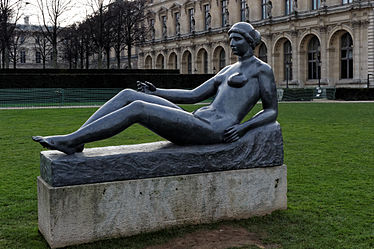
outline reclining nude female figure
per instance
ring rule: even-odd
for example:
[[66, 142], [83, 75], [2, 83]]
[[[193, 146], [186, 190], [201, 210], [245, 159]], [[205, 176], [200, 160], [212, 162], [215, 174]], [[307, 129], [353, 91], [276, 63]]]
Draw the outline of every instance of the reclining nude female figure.
[[[91, 142], [107, 138], [119, 133], [135, 123], [139, 123], [164, 138], [176, 144], [183, 145], [212, 144], [236, 141], [245, 134], [248, 130], [271, 123], [276, 121], [278, 110], [276, 89], [273, 72], [269, 65], [261, 61], [253, 55], [254, 48], [260, 41], [260, 34], [249, 23], [238, 22], [229, 31], [230, 45], [234, 54], [239, 57], [239, 61], [222, 69], [219, 73], [193, 90], [159, 89], [149, 82], [138, 82], [138, 91], [126, 89], [117, 94], [100, 108], [76, 131], [69, 134], [44, 137], [36, 136], [32, 138], [48, 149], [55, 149], [70, 154], [82, 151], [85, 143]], [[187, 112], [175, 104], [197, 103], [215, 95], [215, 97], [211, 104], [196, 110], [192, 113]], [[242, 120], [261, 98], [263, 110], [247, 121], [241, 124]]]

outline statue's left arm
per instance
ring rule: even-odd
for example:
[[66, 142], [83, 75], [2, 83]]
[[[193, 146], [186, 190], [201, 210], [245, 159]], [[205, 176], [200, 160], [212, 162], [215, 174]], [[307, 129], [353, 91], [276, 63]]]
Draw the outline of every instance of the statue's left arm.
[[254, 116], [246, 122], [229, 127], [225, 132], [224, 139], [225, 142], [232, 142], [237, 140], [247, 132], [248, 130], [271, 123], [276, 121], [278, 113], [277, 93], [276, 88], [273, 72], [269, 65], [263, 65], [259, 73], [258, 77], [260, 92], [260, 97], [262, 102], [263, 110], [259, 112]]

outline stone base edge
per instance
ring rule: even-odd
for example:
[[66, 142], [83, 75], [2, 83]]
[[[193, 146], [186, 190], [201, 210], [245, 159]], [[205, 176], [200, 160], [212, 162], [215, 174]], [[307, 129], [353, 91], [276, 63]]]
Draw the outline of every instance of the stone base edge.
[[51, 187], [42, 178], [38, 176], [38, 219], [39, 229], [51, 247], [56, 248], [91, 242], [104, 239], [135, 235], [140, 233], [154, 231], [173, 226], [189, 224], [198, 224], [230, 219], [239, 219], [268, 214], [273, 211], [287, 208], [287, 169], [286, 165], [271, 167], [259, 168], [164, 177], [61, 187]]

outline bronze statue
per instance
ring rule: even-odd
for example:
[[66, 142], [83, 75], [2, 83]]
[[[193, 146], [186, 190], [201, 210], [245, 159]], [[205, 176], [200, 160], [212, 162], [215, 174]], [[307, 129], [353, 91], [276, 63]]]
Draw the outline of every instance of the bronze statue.
[[[69, 134], [44, 137], [38, 136], [33, 137], [33, 140], [38, 142], [43, 146], [50, 149], [56, 149], [67, 154], [72, 154], [83, 150], [84, 144], [113, 136], [135, 123], [139, 123], [164, 138], [176, 144], [182, 145], [213, 144], [225, 142], [229, 143], [240, 139], [248, 130], [271, 123], [275, 122], [278, 114], [277, 95], [273, 72], [270, 66], [257, 58], [253, 54], [254, 49], [261, 41], [260, 33], [249, 24], [244, 22], [240, 22], [233, 25], [229, 31], [230, 46], [234, 54], [239, 57], [239, 61], [222, 69], [219, 73], [193, 90], [160, 89], [148, 82], [138, 82], [138, 91], [126, 89], [117, 94], [100, 108], [76, 131]], [[191, 114], [173, 103], [190, 104], [199, 102], [215, 95], [215, 97], [211, 104], [198, 109]], [[244, 123], [240, 123], [260, 99], [262, 102], [263, 110]]]

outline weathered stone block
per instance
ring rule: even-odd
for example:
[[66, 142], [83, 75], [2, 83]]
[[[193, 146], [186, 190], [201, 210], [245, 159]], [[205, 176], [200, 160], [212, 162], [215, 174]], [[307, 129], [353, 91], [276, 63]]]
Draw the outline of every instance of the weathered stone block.
[[124, 180], [200, 173], [249, 168], [278, 166], [283, 164], [283, 143], [281, 129], [277, 122], [269, 125], [257, 128], [250, 131], [237, 142], [225, 144], [190, 146], [178, 146], [168, 142], [160, 142], [144, 144], [105, 147], [99, 148], [85, 149], [83, 153], [69, 155], [56, 151], [41, 151], [41, 177], [50, 185], [55, 187], [82, 184]]
[[60, 187], [52, 187], [39, 176], [38, 181], [38, 209], [39, 229], [52, 248], [61, 247], [104, 239], [137, 234], [143, 232], [148, 232], [176, 225], [205, 223], [228, 219], [237, 219], [270, 213], [275, 210], [287, 208], [287, 172], [286, 165], [280, 166], [227, 171], [154, 178], [110, 182]]

